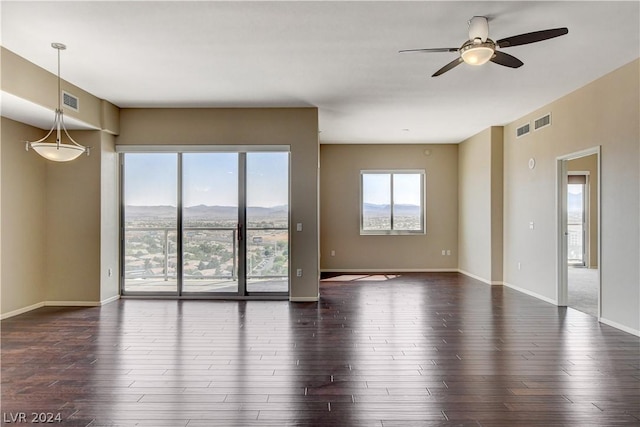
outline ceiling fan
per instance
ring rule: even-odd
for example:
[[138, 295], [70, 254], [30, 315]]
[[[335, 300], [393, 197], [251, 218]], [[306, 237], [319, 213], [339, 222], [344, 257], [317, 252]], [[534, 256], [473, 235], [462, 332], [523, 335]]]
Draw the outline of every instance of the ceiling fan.
[[517, 68], [523, 65], [522, 61], [513, 56], [496, 49], [504, 48], [538, 42], [564, 35], [568, 33], [568, 29], [565, 27], [531, 32], [505, 38], [495, 41], [488, 38], [489, 29], [487, 17], [475, 16], [469, 22], [469, 39], [459, 48], [433, 48], [401, 50], [400, 53], [411, 52], [458, 52], [460, 56], [434, 73], [431, 77], [436, 77], [452, 69], [463, 62], [472, 65], [482, 65], [489, 61], [511, 68]]

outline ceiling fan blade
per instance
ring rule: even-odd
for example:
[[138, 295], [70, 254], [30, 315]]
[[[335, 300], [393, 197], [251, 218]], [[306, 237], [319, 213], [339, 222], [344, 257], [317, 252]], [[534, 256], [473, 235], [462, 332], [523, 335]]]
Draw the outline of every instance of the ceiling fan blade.
[[568, 34], [568, 29], [565, 27], [545, 30], [528, 33], [518, 35], [501, 39], [496, 42], [496, 45], [503, 48], [527, 44], [538, 42]]
[[452, 69], [464, 61], [461, 59], [463, 58], [459, 57], [449, 63], [437, 71], [437, 72], [432, 75], [432, 77], [436, 77]]
[[517, 58], [511, 55], [496, 50], [494, 56], [489, 60], [495, 63], [501, 65], [512, 68], [519, 68], [524, 63]]
[[416, 49], [400, 50], [399, 53], [412, 52], [456, 52], [460, 49], [456, 48], [429, 48], [425, 49]]

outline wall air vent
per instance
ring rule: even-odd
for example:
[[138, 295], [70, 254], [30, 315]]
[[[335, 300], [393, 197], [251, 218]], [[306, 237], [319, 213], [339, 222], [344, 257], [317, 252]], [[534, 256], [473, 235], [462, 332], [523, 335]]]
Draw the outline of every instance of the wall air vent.
[[534, 130], [538, 130], [544, 127], [552, 125], [551, 124], [551, 114], [549, 113], [539, 118], [534, 121]]
[[517, 128], [516, 131], [516, 137], [519, 138], [529, 133], [530, 131], [530, 124], [528, 123], [524, 125]]
[[64, 106], [69, 108], [77, 112], [79, 111], [79, 99], [75, 96], [65, 91], [62, 92], [63, 104]]

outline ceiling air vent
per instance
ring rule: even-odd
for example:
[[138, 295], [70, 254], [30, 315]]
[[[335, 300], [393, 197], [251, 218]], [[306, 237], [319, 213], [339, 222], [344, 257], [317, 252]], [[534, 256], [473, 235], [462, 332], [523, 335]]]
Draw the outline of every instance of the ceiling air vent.
[[65, 91], [62, 92], [63, 101], [63, 105], [75, 111], [79, 111], [79, 99], [75, 96]]
[[516, 131], [516, 137], [519, 138], [529, 133], [530, 131], [530, 124], [528, 123], [524, 125], [517, 128]]
[[544, 127], [552, 125], [551, 124], [551, 114], [549, 113], [544, 116], [539, 118], [534, 121], [534, 130], [538, 130]]

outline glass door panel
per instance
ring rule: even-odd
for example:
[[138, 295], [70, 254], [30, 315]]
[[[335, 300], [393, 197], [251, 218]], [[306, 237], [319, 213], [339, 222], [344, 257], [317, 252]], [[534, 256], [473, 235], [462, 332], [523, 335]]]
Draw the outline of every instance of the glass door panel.
[[585, 211], [584, 184], [568, 184], [568, 251], [568, 261], [570, 265], [585, 266], [585, 248], [584, 244], [585, 228]]
[[130, 153], [125, 155], [123, 170], [124, 177], [123, 182], [123, 288], [126, 293], [177, 293], [177, 175], [177, 154], [157, 153]]
[[289, 194], [289, 154], [285, 152], [251, 153], [246, 153], [246, 288], [247, 292], [289, 292], [289, 210], [288, 206]]
[[239, 249], [237, 237], [239, 197], [238, 172], [238, 153], [186, 153], [182, 155], [183, 223], [183, 270], [182, 293], [238, 293], [238, 264]]

